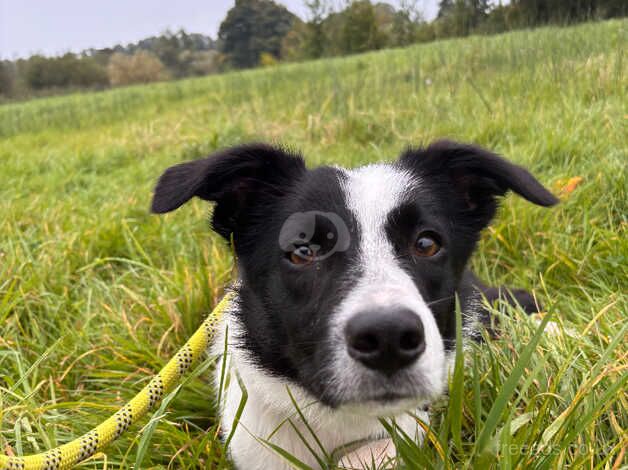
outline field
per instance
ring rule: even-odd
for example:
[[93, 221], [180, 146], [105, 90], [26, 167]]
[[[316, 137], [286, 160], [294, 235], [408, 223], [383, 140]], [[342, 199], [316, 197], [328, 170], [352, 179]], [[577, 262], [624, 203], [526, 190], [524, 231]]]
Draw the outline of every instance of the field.
[[[94, 426], [142, 387], [150, 374], [160, 369], [211, 309], [232, 277], [232, 252], [207, 227], [208, 206], [199, 200], [164, 218], [147, 213], [154, 181], [168, 165], [210, 153], [217, 148], [252, 140], [277, 141], [302, 150], [311, 166], [323, 163], [353, 165], [395, 157], [405, 147], [445, 136], [486, 146], [526, 166], [561, 197], [562, 203], [549, 211], [507, 196], [497, 219], [486, 232], [472, 264], [484, 280], [530, 288], [544, 304], [559, 332], [535, 337], [535, 324], [513, 311], [501, 338], [465, 351], [466, 364], [452, 380], [451, 396], [433, 409], [432, 433], [425, 446], [399, 445], [408, 468], [620, 468], [626, 465], [628, 442], [628, 218], [628, 109], [627, 20], [451, 40], [345, 58], [290, 65], [183, 81], [0, 105], [0, 450], [27, 455], [68, 441]], [[145, 420], [82, 468], [229, 468], [218, 440], [209, 371], [214, 359], [208, 358], [172, 400], [167, 412]]]

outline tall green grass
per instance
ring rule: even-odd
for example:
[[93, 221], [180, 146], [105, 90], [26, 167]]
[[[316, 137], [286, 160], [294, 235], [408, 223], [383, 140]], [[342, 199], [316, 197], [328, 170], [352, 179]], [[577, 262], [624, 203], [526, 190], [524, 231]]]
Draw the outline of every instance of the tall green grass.
[[[207, 227], [208, 207], [197, 201], [164, 218], [147, 214], [152, 186], [162, 170], [173, 163], [204, 155], [217, 148], [254, 139], [274, 141], [302, 149], [309, 163], [353, 165], [392, 158], [404, 148], [446, 136], [487, 146], [530, 168], [544, 182], [562, 196], [562, 205], [548, 211], [508, 196], [495, 223], [487, 230], [472, 264], [484, 280], [532, 289], [560, 327], [558, 335], [535, 334], [537, 326], [513, 310], [504, 321], [503, 337], [465, 350], [464, 368], [453, 376], [449, 399], [435, 405], [426, 445], [418, 447], [391, 428], [406, 467], [467, 468], [621, 468], [628, 444], [626, 319], [628, 310], [627, 71], [627, 20], [616, 21], [445, 41], [408, 48], [170, 83], [0, 105], [0, 449], [17, 454], [37, 452], [70, 440], [90, 428], [134, 394], [192, 332], [219, 297], [232, 274], [232, 253]], [[208, 362], [173, 398], [167, 408], [130, 432], [84, 468], [172, 467], [177, 468], [223, 468], [226, 464], [219, 439]], [[580, 185], [568, 184], [573, 177], [582, 177]]]

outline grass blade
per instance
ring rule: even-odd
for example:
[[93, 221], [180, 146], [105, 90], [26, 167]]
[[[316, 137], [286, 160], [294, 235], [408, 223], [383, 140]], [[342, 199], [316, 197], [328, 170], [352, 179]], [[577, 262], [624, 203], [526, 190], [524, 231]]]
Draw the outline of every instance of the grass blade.
[[530, 342], [524, 347], [519, 358], [510, 375], [504, 384], [490, 410], [486, 420], [483, 424], [482, 430], [475, 444], [473, 454], [475, 456], [480, 456], [485, 449], [492, 434], [498, 426], [500, 417], [507, 405], [510, 398], [514, 392], [519, 381], [523, 374], [525, 368], [528, 364], [533, 353], [536, 347], [544, 333], [545, 327], [553, 315], [547, 314], [543, 318]]

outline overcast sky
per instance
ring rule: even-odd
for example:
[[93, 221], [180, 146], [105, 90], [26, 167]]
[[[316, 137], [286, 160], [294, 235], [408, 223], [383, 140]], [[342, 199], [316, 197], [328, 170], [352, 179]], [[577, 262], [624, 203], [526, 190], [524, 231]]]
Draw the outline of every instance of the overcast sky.
[[[215, 38], [219, 26], [226, 13], [234, 5], [234, 0], [111, 0], [102, 1], [69, 0], [0, 0], [0, 57], [5, 58], [25, 57], [35, 53], [50, 55], [73, 51], [78, 51], [92, 47], [99, 48], [121, 43], [134, 42], [145, 37], [158, 34], [168, 28], [175, 30], [183, 27], [186, 31], [208, 34]], [[277, 0], [302, 18], [307, 16], [302, 0]], [[437, 0], [418, 0], [418, 4], [426, 17], [431, 19], [435, 14]], [[399, 5], [399, 0], [385, 0], [394, 5]], [[334, 0], [339, 4], [343, 0]]]

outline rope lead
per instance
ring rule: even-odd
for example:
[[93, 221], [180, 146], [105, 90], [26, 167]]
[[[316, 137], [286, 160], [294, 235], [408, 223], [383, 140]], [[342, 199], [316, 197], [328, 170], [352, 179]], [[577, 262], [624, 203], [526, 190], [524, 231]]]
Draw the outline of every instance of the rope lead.
[[219, 303], [188, 341], [179, 350], [175, 355], [150, 381], [141, 391], [115, 413], [99, 425], [77, 439], [43, 453], [19, 457], [11, 457], [0, 454], [0, 470], [64, 470], [69, 469], [100, 451], [117, 438], [158, 404], [167, 393], [169, 393], [207, 348], [216, 329], [217, 325], [233, 295], [228, 293]]

